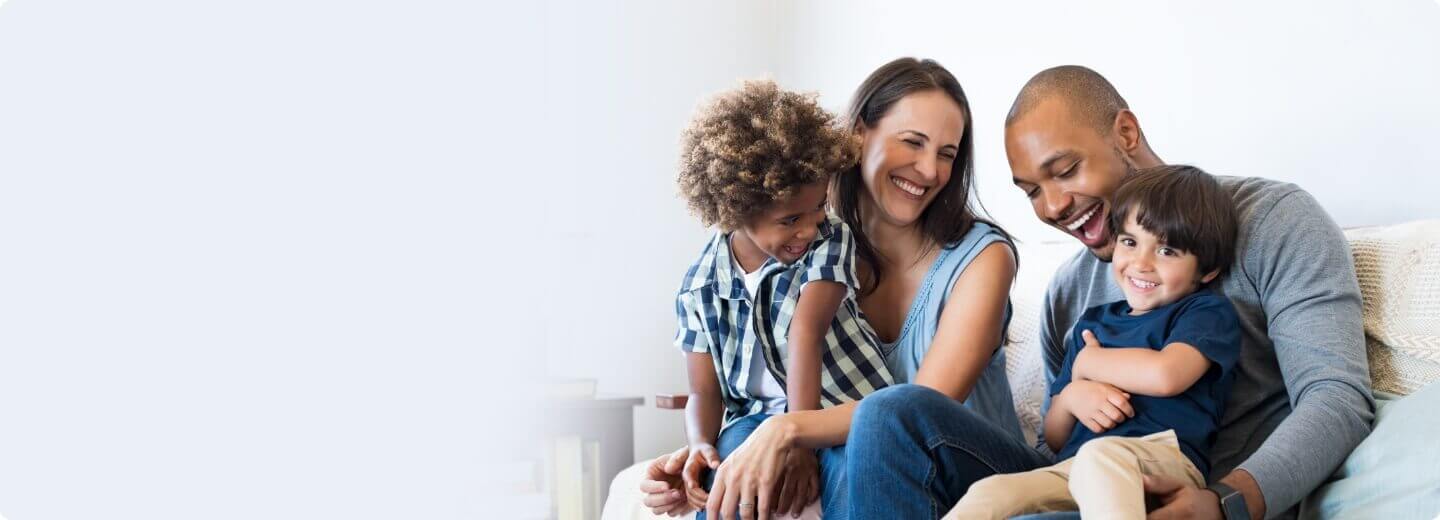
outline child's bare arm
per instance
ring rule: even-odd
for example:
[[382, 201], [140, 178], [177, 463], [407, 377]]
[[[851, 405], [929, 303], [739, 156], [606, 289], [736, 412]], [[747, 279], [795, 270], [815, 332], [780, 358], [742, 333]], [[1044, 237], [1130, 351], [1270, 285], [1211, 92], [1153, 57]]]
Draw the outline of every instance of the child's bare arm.
[[716, 447], [722, 416], [722, 404], [718, 377], [715, 372], [711, 354], [690, 352], [686, 355], [690, 394], [685, 408], [687, 434], [690, 451], [681, 473], [688, 501], [694, 507], [703, 507], [708, 497], [701, 480], [702, 472], [705, 468], [712, 470], [717, 469], [721, 461]]
[[1068, 410], [1062, 397], [1064, 392], [1052, 396], [1051, 404], [1044, 418], [1043, 427], [1043, 437], [1050, 450], [1057, 453], [1062, 449], [1074, 427], [1076, 420], [1075, 416]]
[[788, 331], [789, 357], [787, 370], [786, 391], [789, 411], [816, 410], [820, 408], [820, 373], [824, 339], [847, 292], [846, 287], [840, 283], [816, 280], [805, 285], [796, 304], [796, 309]]
[[685, 409], [687, 438], [692, 447], [702, 445], [712, 445], [717, 441], [722, 415], [722, 404], [720, 394], [720, 385], [711, 354], [690, 352], [686, 354], [687, 368], [690, 392]]
[[1158, 397], [1170, 397], [1184, 392], [1204, 375], [1211, 363], [1197, 348], [1182, 342], [1169, 343], [1160, 351], [1143, 348], [1102, 348], [1090, 331], [1083, 331], [1083, 337], [1086, 344], [1077, 357], [1073, 369], [1074, 379], [1085, 379], [1107, 383], [1130, 393]]

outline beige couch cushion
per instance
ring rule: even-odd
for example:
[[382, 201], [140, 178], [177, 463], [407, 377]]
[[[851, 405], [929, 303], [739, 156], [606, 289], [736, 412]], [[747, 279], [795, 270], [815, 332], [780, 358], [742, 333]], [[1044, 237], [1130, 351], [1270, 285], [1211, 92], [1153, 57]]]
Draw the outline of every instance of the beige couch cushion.
[[1355, 229], [1347, 231], [1364, 300], [1364, 322], [1373, 387], [1378, 390], [1400, 394], [1409, 394], [1429, 382], [1440, 379], [1440, 220], [1426, 220], [1391, 226]]
[[1038, 349], [1040, 311], [1049, 282], [1058, 267], [1081, 250], [1081, 244], [1071, 239], [1065, 239], [1060, 242], [1022, 242], [1017, 245], [1020, 261], [1020, 268], [1011, 294], [1012, 304], [1012, 317], [1007, 333], [1007, 377], [1012, 388], [1012, 397], [1027, 443], [1034, 445], [1043, 424], [1041, 409], [1045, 388], [1042, 354]]

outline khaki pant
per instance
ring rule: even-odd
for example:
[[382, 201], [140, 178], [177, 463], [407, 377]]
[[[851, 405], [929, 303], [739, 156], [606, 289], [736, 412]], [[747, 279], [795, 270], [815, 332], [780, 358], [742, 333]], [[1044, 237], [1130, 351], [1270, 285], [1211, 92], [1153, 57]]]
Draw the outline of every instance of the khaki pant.
[[1101, 437], [1085, 443], [1072, 458], [1052, 466], [1021, 473], [994, 475], [976, 482], [944, 518], [949, 519], [1003, 519], [1027, 513], [1079, 510], [1083, 518], [1124, 519], [1144, 519], [1146, 515], [1142, 475], [1163, 475], [1183, 480], [1202, 488], [1206, 483], [1198, 470], [1181, 452], [1173, 429], [1139, 438]]

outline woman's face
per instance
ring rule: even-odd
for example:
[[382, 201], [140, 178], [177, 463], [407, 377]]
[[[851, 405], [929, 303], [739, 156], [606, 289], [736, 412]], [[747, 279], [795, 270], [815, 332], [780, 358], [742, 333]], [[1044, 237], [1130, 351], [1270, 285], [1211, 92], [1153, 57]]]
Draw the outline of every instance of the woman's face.
[[940, 89], [912, 93], [898, 100], [873, 127], [859, 126], [862, 144], [860, 169], [865, 189], [877, 212], [876, 216], [895, 226], [908, 226], [916, 223], [924, 210], [938, 195], [950, 178], [965, 128], [963, 115], [958, 104]]

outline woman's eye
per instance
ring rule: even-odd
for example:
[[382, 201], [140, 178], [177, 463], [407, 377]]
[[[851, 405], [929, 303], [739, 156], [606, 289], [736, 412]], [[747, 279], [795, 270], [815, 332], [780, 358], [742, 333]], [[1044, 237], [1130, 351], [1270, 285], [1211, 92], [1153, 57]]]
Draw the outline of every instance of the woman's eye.
[[941, 153], [940, 157], [948, 161], [949, 161], [953, 162], [956, 158], [956, 154], [945, 153]]
[[914, 147], [921, 147], [922, 143], [917, 140], [911, 139], [903, 139], [904, 142]]

